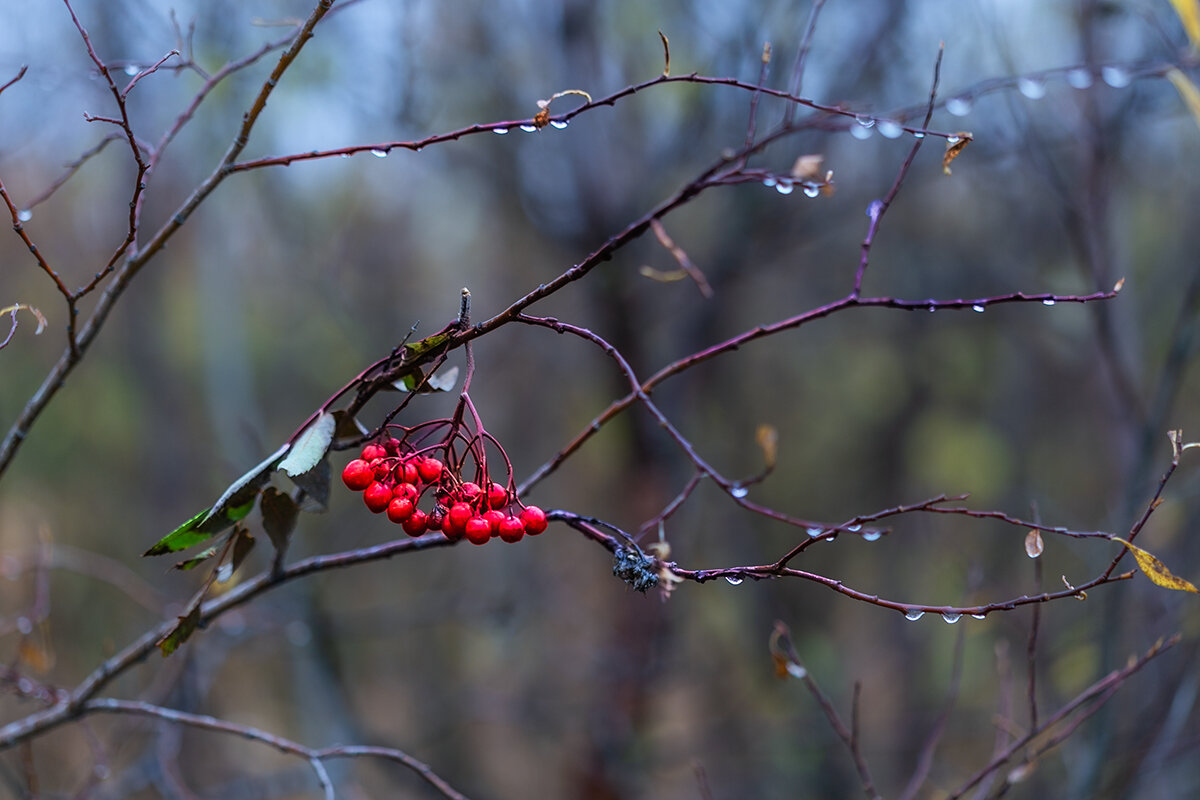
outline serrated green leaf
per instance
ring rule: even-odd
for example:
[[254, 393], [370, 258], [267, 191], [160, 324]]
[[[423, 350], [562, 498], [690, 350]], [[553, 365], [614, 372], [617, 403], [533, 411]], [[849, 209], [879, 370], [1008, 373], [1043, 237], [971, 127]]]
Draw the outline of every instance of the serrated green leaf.
[[220, 546], [213, 546], [205, 550], [193, 557], [176, 563], [173, 567], [173, 569], [184, 571], [190, 570], [217, 554]]
[[323, 411], [295, 440], [286, 458], [277, 467], [291, 478], [306, 473], [319, 463], [329, 449], [336, 427], [336, 420], [333, 414]]
[[179, 617], [176, 625], [166, 634], [155, 643], [165, 658], [170, 655], [193, 634], [199, 624], [201, 615], [199, 603], [196, 603], [185, 616]]
[[143, 557], [155, 556], [187, 549], [209, 538], [213, 533], [198, 531], [200, 524], [209, 515], [209, 509], [204, 509], [179, 526], [161, 539], [143, 554]]

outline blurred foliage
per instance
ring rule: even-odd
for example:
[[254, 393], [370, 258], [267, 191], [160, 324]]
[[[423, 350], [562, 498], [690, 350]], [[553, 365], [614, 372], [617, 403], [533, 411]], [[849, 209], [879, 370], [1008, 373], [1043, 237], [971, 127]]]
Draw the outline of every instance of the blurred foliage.
[[[560, 273], [744, 139], [749, 96], [733, 89], [673, 83], [578, 117], [567, 130], [473, 136], [421, 151], [308, 162], [233, 176], [140, 276], [0, 483], [0, 626], [11, 661], [31, 614], [48, 626], [43, 683], [69, 686], [159, 618], [178, 616], [198, 580], [137, 556], [276, 447], [333, 391], [416, 329], [427, 336], [456, 315], [459, 287], [470, 286], [480, 320]], [[859, 792], [850, 759], [799, 682], [775, 680], [765, 642], [776, 619], [786, 621], [809, 671], [845, 716], [860, 680], [862, 748], [886, 797], [902, 788], [948, 691], [955, 637], [965, 636], [962, 692], [930, 780], [954, 788], [990, 757], [999, 694], [1014, 692], [1014, 724], [1024, 724], [1030, 608], [948, 626], [931, 616], [917, 623], [802, 581], [682, 584], [664, 604], [613, 579], [609, 554], [560, 527], [515, 547], [444, 548], [292, 583], [198, 632], [169, 662], [150, 661], [113, 685], [112, 694], [230, 718], [318, 747], [346, 741], [404, 748], [471, 797], [703, 797], [698, 771], [714, 797], [847, 797]], [[985, 313], [852, 310], [743, 347], [667, 381], [653, 396], [704, 456], [730, 476], [760, 470], [759, 424], [778, 429], [778, 468], [750, 497], [799, 516], [833, 521], [942, 493], [973, 492], [970, 503], [1077, 529], [1127, 532], [1169, 462], [1168, 427], [1200, 432], [1196, 331], [1200, 132], [1174, 85], [1160, 77], [1076, 90], [1057, 78], [1036, 101], [1010, 88], [978, 96], [964, 119], [937, 111], [933, 126], [977, 137], [943, 177], [940, 144], [927, 143], [874, 244], [866, 291], [913, 298], [1106, 289], [1125, 276], [1122, 296], [1107, 304], [994, 306]], [[757, 79], [763, 40], [775, 47], [768, 83], [785, 88], [810, 5], [795, 2], [364, 2], [331, 16], [272, 97], [248, 157], [415, 138], [476, 123], [529, 118], [552, 92], [579, 87], [598, 97], [661, 72], [660, 28], [671, 38], [672, 72]], [[772, 145], [758, 163], [785, 172], [800, 154], [823, 153], [838, 192], [815, 200], [749, 185], [712, 190], [663, 223], [716, 290], [706, 301], [690, 282], [657, 283], [640, 272], [677, 266], [650, 235], [534, 310], [587, 326], [619, 347], [641, 375], [731, 335], [829, 301], [849, 290], [866, 226], [863, 209], [888, 190], [911, 142], [814, 127]], [[939, 41], [946, 44], [940, 98], [961, 96], [984, 79], [1083, 63], [1175, 61], [1188, 41], [1169, 3], [909, 1], [864, 14], [861, 4], [828, 3], [814, 37], [802, 94], [880, 114], [924, 103]], [[1199, 792], [1195, 600], [1138, 579], [1041, 608], [1038, 695], [1046, 713], [1165, 634], [1182, 630], [1185, 644], [1142, 672], [1009, 796], [1180, 798]], [[177, 780], [205, 797], [315, 797], [307, 765], [228, 737], [111, 717], [60, 729], [23, 754], [0, 754], [0, 784], [16, 798], [30, 762], [46, 796], [68, 796], [104, 766], [91, 797], [177, 797]], [[16, 199], [35, 198], [108, 130], [81, 117], [112, 110], [62, 7], [9, 3], [0, 30], [0, 81], [29, 63], [29, 75], [0, 96], [0, 176]], [[951, 516], [904, 517], [877, 543], [846, 537], [809, 549], [794, 565], [892, 599], [955, 605], [1038, 592], [1021, 530]], [[523, 478], [627, 390], [607, 357], [581, 341], [512, 325], [477, 342], [473, 398]], [[531, 501], [636, 527], [672, 499], [690, 475], [689, 464], [642, 410], [622, 415], [532, 493]], [[132, 175], [127, 152], [114, 142], [34, 213], [26, 228], [72, 287], [87, 281], [121, 240]], [[805, 534], [738, 509], [707, 483], [666, 525], [673, 557], [689, 569], [772, 562]], [[0, 355], [0, 417], [14, 419], [64, 345], [64, 306], [15, 235], [0, 237], [0, 302], [36, 305], [51, 325], [39, 338], [24, 324]], [[220, 158], [274, 56], [210, 97], [152, 177], [145, 230], [166, 220]], [[206, 71], [278, 37], [312, 5], [294, 1], [173, 6]], [[178, 44], [167, 2], [123, 0], [77, 7], [104, 59], [150, 64]], [[1187, 456], [1140, 542], [1183, 577], [1200, 577], [1200, 468]], [[303, 517], [291, 543], [295, 557], [385, 542], [396, 531], [337, 489], [328, 515]], [[154, 143], [201, 85], [195, 73], [164, 71], [142, 81], [130, 97], [136, 128]], [[330, 764], [342, 797], [426, 796], [414, 776], [394, 765], [358, 760]], [[1115, 556], [1116, 546], [1046, 536], [1041, 589], [1094, 576]], [[47, 573], [27, 568], [47, 543], [98, 554]], [[454, 397], [425, 396], [400, 417], [407, 424], [448, 413]], [[0, 700], [6, 722], [34, 708], [7, 692]], [[761, 98], [759, 131], [778, 122], [784, 106]], [[157, 599], [157, 612], [126, 596], [132, 586]], [[265, 568], [270, 548], [258, 547], [247, 566]]]

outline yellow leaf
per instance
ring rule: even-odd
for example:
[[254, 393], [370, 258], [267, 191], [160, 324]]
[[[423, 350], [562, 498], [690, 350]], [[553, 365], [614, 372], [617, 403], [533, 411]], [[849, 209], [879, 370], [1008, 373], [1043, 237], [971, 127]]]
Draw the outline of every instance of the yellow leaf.
[[1172, 4], [1182, 23], [1188, 37], [1194, 47], [1200, 48], [1200, 0], [1171, 0]]
[[953, 136], [948, 138], [946, 144], [946, 150], [943, 156], [943, 171], [946, 176], [951, 175], [950, 165], [961, 153], [968, 143], [973, 140], [973, 136], [970, 132], [960, 131]]
[[1112, 540], [1124, 545], [1134, 556], [1141, 571], [1157, 585], [1170, 589], [1200, 594], [1200, 590], [1191, 583], [1172, 574], [1158, 558], [1146, 551], [1118, 537], [1112, 537]]
[[762, 424], [758, 426], [756, 433], [756, 440], [762, 450], [764, 455], [764, 459], [767, 469], [772, 469], [775, 467], [777, 455], [778, 433], [777, 429], [773, 426], [766, 424]]
[[1176, 68], [1172, 68], [1167, 71], [1166, 76], [1175, 87], [1192, 114], [1198, 126], [1200, 126], [1200, 91], [1183, 72]]

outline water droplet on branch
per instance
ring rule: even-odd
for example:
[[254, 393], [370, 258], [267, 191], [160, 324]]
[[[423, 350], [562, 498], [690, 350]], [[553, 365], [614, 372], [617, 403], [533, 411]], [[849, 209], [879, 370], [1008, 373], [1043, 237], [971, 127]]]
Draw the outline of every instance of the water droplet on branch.
[[730, 490], [730, 494], [734, 497], [740, 499], [746, 497], [748, 494], [748, 490], [746, 487], [739, 485], [734, 485]]
[[124, 67], [124, 71], [126, 75], [131, 77], [137, 75], [140, 71], [139, 65], [134, 64], [129, 64]]
[[31, 210], [27, 209], [23, 209], [18, 211], [17, 216], [18, 220], [22, 222], [26, 222], [31, 220], [33, 215]]
[[789, 661], [786, 667], [786, 671], [792, 676], [798, 679], [804, 679], [807, 675], [807, 671], [805, 667], [797, 663]]
[[551, 127], [560, 130], [565, 129], [568, 125], [568, 121], [564, 120], [552, 120], [550, 123]]
[[961, 613], [946, 612], [941, 615], [944, 621], [949, 624], [953, 624], [957, 622], [961, 617]]
[[864, 127], [856, 124], [850, 128], [850, 133], [855, 139], [862, 140], [866, 140], [870, 138], [872, 134], [872, 130], [868, 127]]
[[726, 576], [726, 581], [731, 585], [736, 586], [741, 584], [744, 580], [743, 578], [735, 576]]
[[1048, 306], [1052, 306], [1056, 304], [1056, 300], [1047, 298], [1042, 301], [1043, 305]]
[[504, 135], [508, 133], [510, 129], [501, 127], [492, 129], [492, 133], [499, 135]]
[[1091, 72], [1082, 68], [1078, 68], [1067, 71], [1066, 80], [1071, 87], [1078, 89], [1085, 89], [1091, 87], [1094, 80]]
[[925, 612], [917, 609], [909, 609], [905, 614], [905, 619], [912, 621], [916, 621], [922, 618]]
[[898, 123], [891, 120], [880, 120], [877, 124], [877, 128], [880, 134], [886, 138], [891, 139], [897, 138], [903, 134], [903, 127]]
[[882, 535], [882, 531], [873, 529], [866, 531], [862, 534], [862, 540], [869, 542], [873, 542], [879, 540]]
[[372, 155], [378, 158], [386, 158], [388, 155], [388, 151], [384, 149], [377, 148], [370, 151]]
[[816, 198], [820, 193], [820, 189], [815, 185], [805, 183], [803, 191], [806, 196], [810, 198]]
[[520, 130], [526, 132], [535, 132], [538, 130], [537, 126], [530, 124], [524, 124], [520, 126]]
[[1017, 83], [1018, 91], [1024, 96], [1029, 99], [1040, 99], [1045, 96], [1046, 92], [1045, 84], [1040, 80], [1029, 78], [1020, 78]]
[[975, 619], [982, 620], [986, 618], [986, 614], [981, 613], [979, 614], [972, 614], [971, 617]]
[[806, 531], [809, 537], [815, 538], [821, 536], [825, 532], [823, 528], [817, 527], [809, 527]]
[[779, 181], [775, 187], [776, 191], [782, 195], [790, 195], [794, 190], [794, 185], [789, 181]]
[[1132, 77], [1129, 72], [1120, 67], [1112, 66], [1106, 66], [1101, 69], [1101, 76], [1103, 81], [1112, 88], [1123, 88], [1129, 85], [1132, 81]]
[[960, 117], [968, 115], [972, 108], [972, 102], [970, 98], [961, 96], [952, 98], [946, 101], [945, 109], [951, 115]]
[[769, 176], [762, 181], [763, 186], [770, 188], [776, 187], [777, 181], [774, 177]]
[[982, 305], [976, 304], [972, 306], [972, 310], [978, 313], [982, 313], [985, 311], [985, 307]]
[[863, 115], [859, 115], [855, 117], [857, 124], [863, 128], [868, 129], [874, 126], [876, 122], [873, 118]]
[[915, 139], [924, 139], [927, 135], [921, 131], [914, 131], [913, 135]]

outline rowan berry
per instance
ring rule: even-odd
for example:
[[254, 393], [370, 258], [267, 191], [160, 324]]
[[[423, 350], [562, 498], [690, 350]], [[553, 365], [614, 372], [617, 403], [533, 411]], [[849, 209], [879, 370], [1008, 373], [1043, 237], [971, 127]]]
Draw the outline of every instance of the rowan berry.
[[482, 490], [475, 482], [465, 482], [458, 488], [457, 496], [462, 501], [474, 505], [482, 494]]
[[492, 537], [498, 536], [500, 523], [505, 519], [506, 515], [501, 511], [493, 509], [485, 512], [480, 516], [489, 523], [491, 530]]
[[404, 497], [416, 504], [419, 496], [419, 491], [416, 486], [410, 483], [398, 483], [393, 490], [394, 497]]
[[443, 470], [443, 464], [440, 460], [430, 457], [423, 457], [417, 461], [416, 466], [420, 479], [426, 483], [434, 483], [440, 478]]
[[537, 506], [526, 506], [520, 514], [520, 518], [524, 525], [525, 532], [530, 535], [536, 535], [545, 531], [548, 525], [545, 512]]
[[417, 465], [410, 460], [403, 463], [397, 473], [398, 477], [402, 478], [403, 482], [413, 484], [417, 484], [420, 480], [420, 475], [418, 471]]
[[461, 532], [465, 531], [465, 527], [468, 521], [474, 516], [474, 512], [470, 505], [464, 502], [455, 502], [449, 509], [445, 517], [444, 528]]
[[409, 499], [402, 496], [395, 496], [390, 501], [386, 509], [387, 517], [393, 522], [398, 524], [403, 522], [409, 518], [414, 514], [414, 503]]
[[427, 514], [427, 522], [426, 520], [427, 529], [433, 531], [438, 531], [442, 530], [445, 519], [445, 510], [443, 506], [437, 504], [431, 512]]
[[343, 481], [348, 488], [354, 491], [363, 491], [375, 480], [374, 471], [366, 460], [360, 459], [354, 459], [347, 464], [343, 471], [342, 476]]
[[464, 532], [467, 539], [474, 544], [480, 545], [486, 543], [491, 537], [491, 524], [481, 516], [473, 516], [466, 523]]
[[387, 449], [376, 443], [368, 443], [362, 447], [362, 458], [368, 462], [376, 459], [388, 457]]
[[428, 528], [428, 517], [426, 513], [419, 509], [415, 509], [410, 516], [402, 522], [402, 526], [405, 532], [409, 535], [415, 537], [423, 535]]
[[520, 540], [525, 533], [525, 526], [521, 519], [515, 516], [509, 515], [504, 518], [499, 524], [498, 531], [499, 538], [506, 542], [512, 543]]
[[509, 499], [508, 492], [505, 487], [498, 483], [493, 482], [488, 486], [487, 493], [487, 498], [488, 506], [492, 509], [501, 509], [508, 505]]
[[392, 489], [387, 485], [378, 481], [374, 481], [364, 489], [364, 501], [368, 508], [374, 513], [381, 513], [387, 508], [392, 498]]

